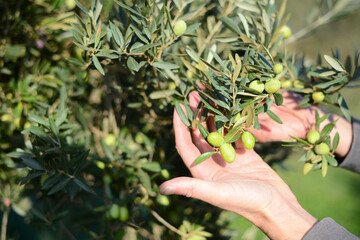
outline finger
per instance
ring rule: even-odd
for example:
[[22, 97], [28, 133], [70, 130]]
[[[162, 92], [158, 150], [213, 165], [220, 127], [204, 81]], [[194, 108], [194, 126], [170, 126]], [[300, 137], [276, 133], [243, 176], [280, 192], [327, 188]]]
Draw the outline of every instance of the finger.
[[160, 194], [166, 195], [170, 195], [175, 194], [198, 199], [219, 207], [225, 207], [225, 203], [229, 198], [222, 194], [223, 191], [219, 191], [221, 188], [218, 183], [194, 178], [186, 177], [178, 177], [165, 182], [161, 184], [159, 190]]
[[[182, 122], [176, 110], [174, 112], [174, 123], [175, 139], [176, 149], [193, 176], [203, 179], [208, 179], [212, 178], [213, 174], [220, 168], [221, 164], [220, 165], [216, 162], [222, 162], [217, 159], [218, 157], [213, 156], [213, 158], [207, 160], [197, 165], [193, 165], [193, 163], [201, 154], [201, 150], [206, 151], [212, 151], [212, 149], [206, 142], [202, 137], [198, 130], [195, 132], [198, 132], [197, 138], [194, 139], [194, 141], [200, 141], [200, 135], [203, 142], [198, 142], [199, 146], [203, 146], [200, 150], [194, 144], [190, 132], [189, 128]], [[211, 150], [206, 147], [206, 145], [211, 148]], [[215, 163], [212, 159], [216, 159]]]
[[[198, 93], [199, 92], [194, 91], [189, 94], [189, 104], [194, 114], [196, 113], [198, 105], [199, 105], [200, 101], [200, 97]], [[196, 119], [200, 122], [203, 109], [203, 107], [201, 107], [198, 115]]]
[[173, 124], [175, 135], [175, 140], [176, 148], [179, 154], [183, 160], [188, 169], [196, 158], [198, 156], [201, 154], [198, 148], [194, 145], [189, 128], [182, 122], [176, 110], [174, 110]]

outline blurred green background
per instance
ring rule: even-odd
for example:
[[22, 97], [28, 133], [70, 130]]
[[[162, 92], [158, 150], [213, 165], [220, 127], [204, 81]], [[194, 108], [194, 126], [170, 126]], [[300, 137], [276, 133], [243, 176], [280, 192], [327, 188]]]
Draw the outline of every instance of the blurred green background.
[[[302, 170], [303, 164], [297, 161], [300, 155], [296, 153], [292, 154], [280, 165], [275, 166], [275, 169], [293, 191], [301, 205], [316, 218], [321, 219], [328, 217], [331, 218], [354, 234], [360, 237], [360, 175], [345, 169], [339, 168], [330, 168], [327, 175], [324, 179], [319, 171], [311, 172], [307, 175], [303, 177]], [[331, 55], [332, 51], [339, 50], [342, 62], [349, 55], [353, 58], [355, 50], [360, 48], [360, 10], [358, 9], [347, 16], [320, 27], [313, 31], [308, 35], [288, 45], [288, 48], [299, 56], [304, 55], [307, 63], [316, 63], [318, 55], [323, 56], [324, 54]], [[316, 5], [320, 1], [305, 0], [301, 1], [289, 0], [287, 7], [287, 12], [291, 14], [289, 24], [294, 34], [304, 28], [308, 27], [307, 17], [314, 10]], [[234, 220], [231, 224], [230, 229], [243, 229], [245, 230], [232, 239], [268, 239], [263, 233], [243, 218], [234, 216]], [[360, 118], [359, 90], [358, 88], [347, 88], [342, 91], [345, 98], [354, 117]]]

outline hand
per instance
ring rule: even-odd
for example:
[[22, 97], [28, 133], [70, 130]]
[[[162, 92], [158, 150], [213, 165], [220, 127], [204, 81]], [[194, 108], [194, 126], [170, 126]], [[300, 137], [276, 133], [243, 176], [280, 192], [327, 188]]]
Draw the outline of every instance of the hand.
[[[283, 124], [280, 124], [271, 119], [267, 114], [260, 114], [258, 118], [261, 129], [259, 130], [255, 129], [250, 131], [255, 135], [259, 142], [269, 142], [287, 140], [291, 139], [290, 136], [306, 139], [307, 133], [311, 130], [315, 129], [315, 111], [317, 110], [320, 116], [327, 114], [322, 110], [313, 106], [305, 108], [297, 107], [301, 100], [300, 96], [293, 93], [286, 92], [282, 94], [284, 98], [283, 105], [285, 106], [280, 106], [272, 105], [271, 110], [273, 112], [282, 120]], [[336, 152], [339, 157], [345, 157], [351, 148], [352, 138], [352, 125], [345, 119], [335, 114], [331, 114], [329, 118], [320, 125], [321, 130], [325, 125], [338, 119], [333, 130], [330, 135], [333, 138], [337, 131], [340, 135], [340, 142]]]
[[[238, 142], [236, 146], [236, 159], [232, 164], [227, 164], [222, 158], [220, 154], [216, 154], [211, 158], [195, 166], [193, 164], [194, 160], [202, 153], [212, 149], [202, 137], [198, 129], [193, 130], [191, 134], [189, 128], [183, 124], [176, 111], [174, 113], [174, 124], [176, 147], [185, 164], [189, 169], [194, 178], [184, 177], [175, 178], [164, 183], [160, 186], [160, 193], [166, 195], [173, 194], [177, 194], [200, 199], [213, 205], [239, 214], [251, 221], [260, 228], [272, 239], [301, 239], [317, 220], [308, 213], [300, 206], [295, 197], [289, 188], [282, 180], [261, 158], [254, 150], [247, 150]], [[195, 110], [200, 98], [195, 92], [190, 95], [190, 106]]]

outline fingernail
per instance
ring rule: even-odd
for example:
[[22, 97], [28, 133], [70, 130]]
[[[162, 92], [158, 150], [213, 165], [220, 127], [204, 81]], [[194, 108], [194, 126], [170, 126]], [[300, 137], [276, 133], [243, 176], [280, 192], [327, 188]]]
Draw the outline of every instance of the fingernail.
[[160, 186], [159, 193], [160, 191], [160, 194], [164, 195], [168, 195], [175, 194], [175, 188], [171, 186]]

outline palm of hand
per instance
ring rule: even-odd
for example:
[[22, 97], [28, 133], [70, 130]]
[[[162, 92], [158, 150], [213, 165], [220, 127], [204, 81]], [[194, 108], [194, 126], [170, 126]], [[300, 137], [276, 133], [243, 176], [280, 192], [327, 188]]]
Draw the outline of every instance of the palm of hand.
[[283, 124], [278, 124], [273, 120], [266, 114], [260, 114], [258, 118], [261, 129], [257, 130], [255, 129], [251, 131], [258, 139], [261, 142], [289, 140], [291, 135], [300, 138], [305, 138], [307, 133], [312, 127], [314, 124], [314, 110], [310, 108], [301, 108], [297, 106], [301, 100], [297, 95], [292, 94], [288, 93], [283, 93], [284, 101], [283, 106], [279, 106], [273, 105], [270, 110], [273, 112], [282, 120]]
[[[233, 163], [227, 164], [218, 152], [211, 158], [197, 165], [193, 165], [194, 160], [201, 154], [213, 150], [202, 137], [198, 129], [190, 131], [182, 122], [175, 110], [174, 115], [174, 124], [176, 147], [185, 164], [189, 169], [194, 178], [188, 178], [182, 177], [170, 180], [162, 185], [160, 191], [166, 194], [170, 192], [200, 199], [221, 208], [236, 212], [244, 216], [249, 215], [250, 212], [257, 212], [273, 204], [274, 196], [282, 195], [290, 200], [297, 200], [288, 187], [281, 179], [261, 158], [254, 150], [246, 150], [240, 143], [236, 142], [236, 158]], [[196, 96], [190, 95], [190, 106], [197, 106], [199, 100]], [[230, 201], [235, 199], [237, 201]]]

